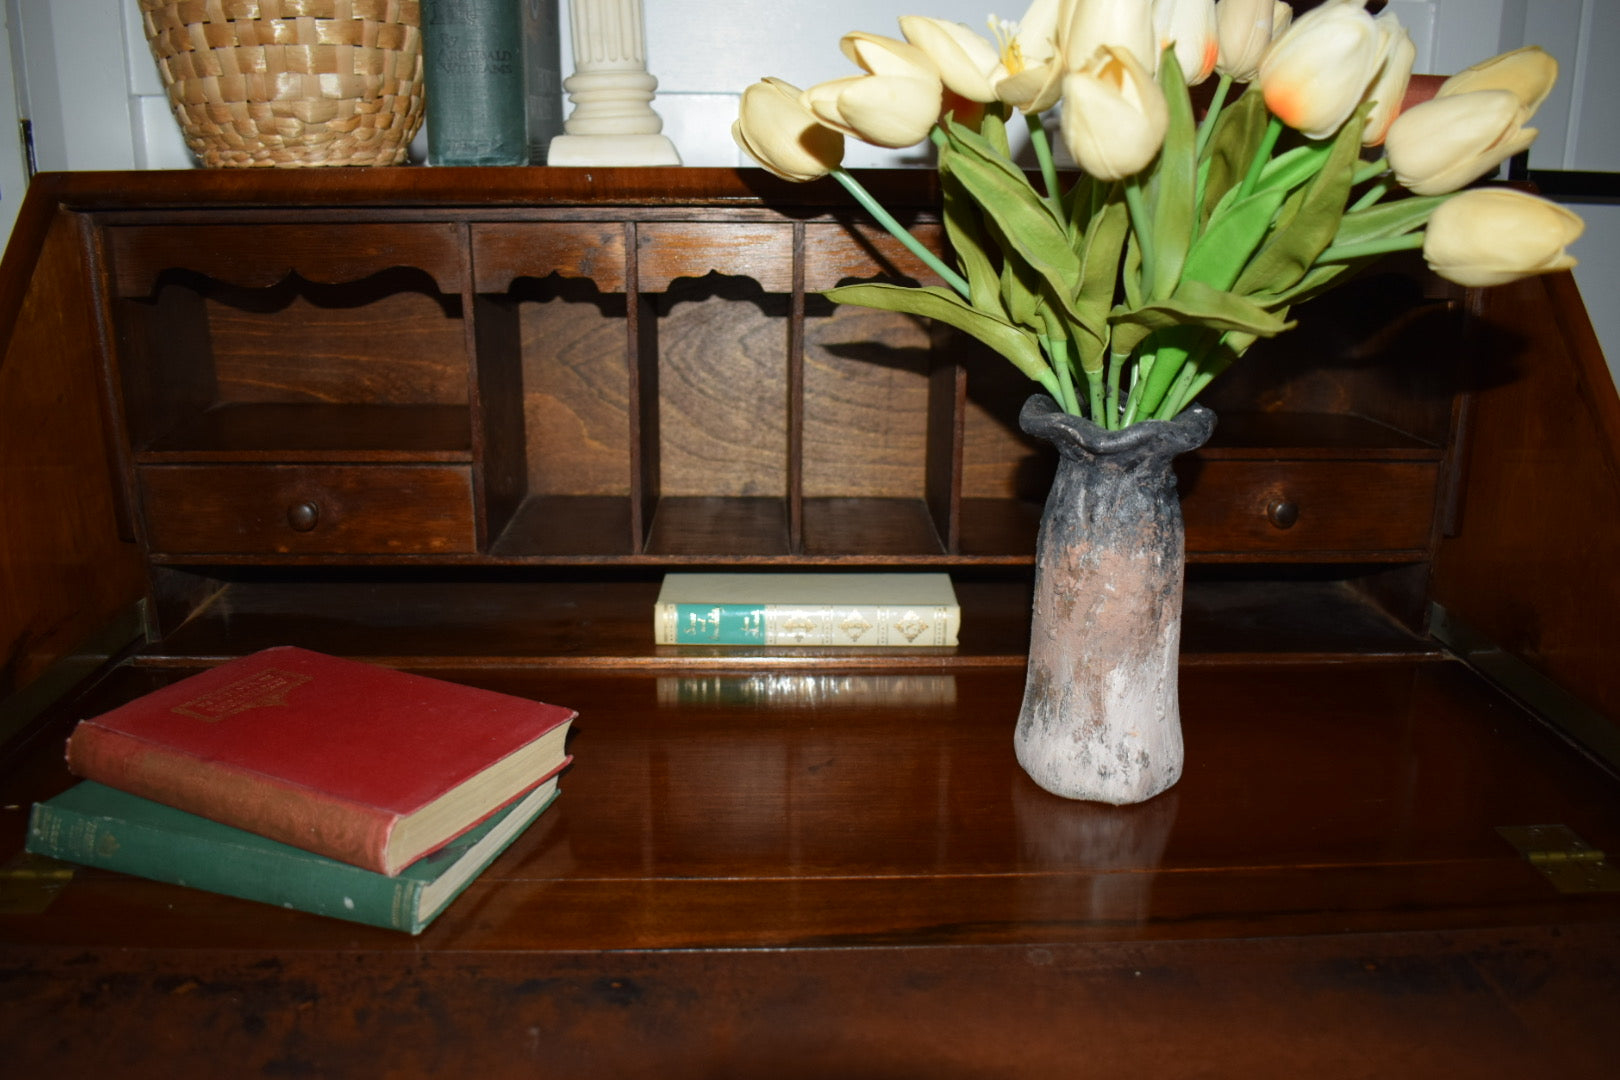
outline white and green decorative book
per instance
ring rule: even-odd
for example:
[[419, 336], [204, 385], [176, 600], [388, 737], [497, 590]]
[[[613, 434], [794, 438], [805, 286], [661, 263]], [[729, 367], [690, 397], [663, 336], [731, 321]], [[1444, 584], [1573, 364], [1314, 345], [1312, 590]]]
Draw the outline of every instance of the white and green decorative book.
[[655, 642], [670, 645], [929, 647], [957, 645], [961, 611], [947, 573], [734, 573], [670, 573], [665, 576], [655, 608]]

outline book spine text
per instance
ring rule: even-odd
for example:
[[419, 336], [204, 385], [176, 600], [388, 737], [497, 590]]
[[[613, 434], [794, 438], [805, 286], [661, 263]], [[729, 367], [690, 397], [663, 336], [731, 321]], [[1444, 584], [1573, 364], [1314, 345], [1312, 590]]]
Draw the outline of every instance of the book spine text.
[[948, 606], [723, 604], [661, 603], [655, 611], [655, 637], [658, 644], [792, 646], [931, 647], [956, 645], [960, 609]]

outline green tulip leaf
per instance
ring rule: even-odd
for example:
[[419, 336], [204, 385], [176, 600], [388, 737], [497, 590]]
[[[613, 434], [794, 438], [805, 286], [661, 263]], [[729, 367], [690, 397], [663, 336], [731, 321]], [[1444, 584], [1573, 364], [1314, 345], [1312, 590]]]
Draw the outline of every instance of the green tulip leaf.
[[1224, 211], [1215, 215], [1188, 255], [1183, 276], [1221, 290], [1229, 290], [1269, 229], [1286, 196], [1286, 190], [1262, 188]]
[[1240, 183], [1260, 143], [1268, 122], [1268, 115], [1259, 86], [1257, 82], [1234, 102], [1228, 104], [1217, 119], [1203, 154], [1206, 172], [1202, 190], [1201, 216], [1204, 221], [1210, 220], [1213, 209], [1225, 195]]
[[1258, 182], [1258, 188], [1279, 188], [1285, 191], [1291, 190], [1308, 180], [1319, 171], [1328, 160], [1334, 145], [1324, 140], [1295, 147], [1277, 156], [1264, 167]]
[[1290, 307], [1319, 295], [1378, 260], [1382, 256], [1368, 256], [1358, 259], [1316, 266], [1292, 286], [1274, 294], [1262, 293], [1251, 294], [1250, 299], [1276, 312], [1283, 313]]
[[1000, 289], [999, 275], [987, 249], [988, 238], [985, 234], [979, 209], [942, 161], [941, 170], [942, 218], [949, 244], [969, 284], [970, 296], [975, 307], [986, 307], [997, 302]]
[[1107, 189], [1107, 185], [1098, 182], [1087, 173], [1079, 173], [1075, 183], [1063, 194], [1061, 202], [1067, 214], [1072, 246], [1077, 244], [1086, 234], [1099, 211], [1096, 203]]
[[[1003, 258], [1000, 279], [1000, 302], [1009, 321], [1016, 325], [1027, 326], [1033, 325], [1037, 314], [1044, 302], [1041, 291], [1041, 279], [1028, 264], [1014, 254]], [[1006, 238], [997, 238], [1005, 250], [1007, 243]]]
[[1151, 332], [1194, 323], [1215, 330], [1250, 333], [1260, 337], [1271, 337], [1291, 328], [1282, 318], [1246, 297], [1218, 290], [1197, 281], [1183, 280], [1173, 297], [1134, 309], [1118, 306], [1111, 316], [1114, 351], [1122, 353], [1132, 352]]
[[1300, 280], [1337, 235], [1361, 150], [1361, 134], [1369, 106], [1363, 105], [1340, 129], [1332, 143], [1330, 155], [1310, 183], [1300, 191], [1304, 198], [1289, 201], [1276, 229], [1239, 276], [1232, 290], [1240, 294], [1287, 289]]
[[1008, 254], [1015, 252], [1050, 285], [1052, 294], [1068, 305], [1071, 291], [1080, 275], [1080, 260], [1071, 247], [1066, 225], [1056, 219], [1046, 202], [1037, 194], [1022, 171], [1006, 159], [995, 154], [983, 137], [953, 123], [947, 132], [952, 150], [949, 169], [984, 211], [986, 222]]
[[1424, 224], [1437, 207], [1452, 196], [1446, 194], [1426, 197], [1412, 196], [1373, 206], [1366, 209], [1345, 214], [1333, 242], [1334, 245], [1343, 245], [1370, 240], [1401, 236]]
[[1133, 309], [1141, 307], [1146, 301], [1142, 293], [1141, 270], [1141, 253], [1136, 233], [1133, 228], [1128, 235], [1125, 253], [1120, 274], [1121, 278], [1120, 284], [1124, 297], [1126, 306]]
[[1108, 342], [1108, 314], [1114, 302], [1116, 283], [1120, 272], [1121, 254], [1130, 230], [1128, 211], [1122, 199], [1116, 196], [1105, 204], [1093, 220], [1081, 246], [1082, 270], [1072, 305], [1080, 326], [1085, 332], [1077, 342], [1081, 354], [1082, 366], [1089, 370], [1101, 365]]
[[1135, 415], [1145, 418], [1151, 416], [1163, 400], [1171, 385], [1190, 359], [1206, 350], [1209, 344], [1210, 332], [1203, 327], [1182, 325], [1161, 330], [1153, 334], [1149, 344], [1153, 347], [1154, 359], [1145, 381], [1137, 395]]
[[1009, 139], [1004, 120], [992, 111], [986, 110], [979, 126], [979, 132], [987, 145], [997, 156], [1010, 160], [1012, 156]]
[[1033, 333], [991, 314], [971, 307], [951, 290], [936, 286], [915, 288], [881, 283], [862, 283], [836, 287], [825, 292], [825, 296], [833, 301], [929, 318], [958, 329], [984, 344], [1011, 362], [1028, 377], [1051, 387], [1052, 375]]
[[1195, 203], [1198, 170], [1195, 152], [1197, 133], [1187, 86], [1173, 48], [1165, 48], [1161, 57], [1158, 78], [1168, 106], [1169, 120], [1164, 142], [1153, 166], [1149, 189], [1152, 212], [1153, 282], [1149, 283], [1149, 293], [1156, 298], [1171, 295], [1180, 276], [1191, 245], [1197, 218]]

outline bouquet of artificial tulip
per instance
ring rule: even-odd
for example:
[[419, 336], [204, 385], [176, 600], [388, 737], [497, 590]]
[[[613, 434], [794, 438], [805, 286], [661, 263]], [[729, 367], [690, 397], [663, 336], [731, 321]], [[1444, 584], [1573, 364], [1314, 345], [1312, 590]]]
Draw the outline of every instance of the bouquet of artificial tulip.
[[[1534, 46], [1496, 57], [1447, 80], [1433, 99], [1401, 112], [1416, 49], [1392, 13], [1370, 16], [1360, 0], [1331, 0], [1299, 17], [1277, 0], [1034, 0], [1020, 23], [992, 21], [989, 39], [960, 24], [915, 15], [899, 19], [905, 41], [857, 31], [842, 38], [842, 49], [864, 72], [803, 90], [771, 77], [745, 90], [733, 135], [742, 148], [773, 174], [800, 182], [830, 174], [945, 282], [945, 286], [851, 285], [829, 290], [830, 299], [937, 319], [985, 343], [1042, 386], [1067, 411], [1109, 429], [1176, 415], [1255, 341], [1287, 330], [1289, 310], [1387, 252], [1420, 247], [1434, 272], [1466, 286], [1490, 285], [1575, 265], [1565, 249], [1582, 231], [1581, 219], [1558, 205], [1504, 187], [1461, 190], [1528, 146], [1537, 132], [1524, 126], [1556, 79], [1556, 61]], [[893, 149], [931, 139], [937, 154], [951, 265], [925, 249], [841, 166], [845, 136]], [[1061, 113], [1055, 127], [1081, 171], [1066, 187], [1055, 168], [1044, 113]], [[1015, 164], [1006, 125], [1018, 113], [1027, 124], [1039, 178]], [[1188, 87], [1218, 78], [1204, 116], [1196, 117]]]

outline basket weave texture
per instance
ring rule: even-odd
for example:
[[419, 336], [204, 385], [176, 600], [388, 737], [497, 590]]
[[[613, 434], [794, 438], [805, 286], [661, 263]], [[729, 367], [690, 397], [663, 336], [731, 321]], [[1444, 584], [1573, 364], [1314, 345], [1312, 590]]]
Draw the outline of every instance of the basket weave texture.
[[422, 123], [424, 98], [420, 0], [139, 0], [146, 35], [175, 115], [193, 153], [208, 167], [294, 167], [398, 164], [404, 161], [409, 143]]

